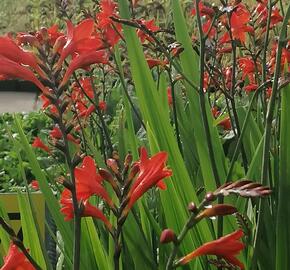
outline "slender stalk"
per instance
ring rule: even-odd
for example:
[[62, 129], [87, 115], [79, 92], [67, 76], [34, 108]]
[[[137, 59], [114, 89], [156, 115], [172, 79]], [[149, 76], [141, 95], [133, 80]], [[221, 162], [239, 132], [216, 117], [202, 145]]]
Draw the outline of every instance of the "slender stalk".
[[112, 54], [114, 58], [116, 64], [118, 68], [120, 75], [121, 76], [119, 76], [122, 87], [127, 99], [129, 102], [131, 106], [134, 113], [144, 129], [145, 131], [146, 129], [146, 127], [142, 119], [142, 118], [135, 107], [131, 98], [127, 90], [126, 83], [125, 83], [123, 71], [122, 71], [116, 56], [115, 54]]
[[185, 75], [181, 68], [174, 60], [171, 56], [167, 49], [159, 40], [155, 35], [154, 32], [153, 32], [148, 29], [147, 29], [145, 25], [139, 24], [136, 22], [111, 16], [110, 18], [114, 21], [129, 26], [139, 29], [143, 31], [152, 38], [158, 47], [165, 56], [170, 63], [183, 78], [194, 90], [198, 91], [198, 87]]
[[[59, 103], [59, 99], [55, 99], [57, 100], [53, 102], [58, 112], [58, 119], [54, 121], [59, 125], [59, 126], [64, 144], [63, 152], [67, 165], [69, 171], [70, 179], [72, 185], [71, 190], [74, 213], [74, 235], [73, 258], [73, 270], [80, 270], [80, 253], [81, 231], [81, 212], [77, 198], [75, 180], [74, 167], [75, 167], [72, 161], [72, 158], [67, 137], [67, 133], [65, 124], [65, 120], [63, 118], [63, 112]], [[51, 64], [51, 81], [56, 83], [57, 79], [52, 74], [53, 67]], [[57, 94], [58, 90], [58, 85], [54, 85], [54, 93]]]
[[28, 252], [23, 243], [17, 236], [12, 228], [6, 223], [2, 217], [0, 217], [0, 224], [4, 230], [8, 233], [14, 244], [21, 250], [24, 255], [34, 267], [37, 270], [41, 270], [41, 268], [37, 263], [31, 256]]
[[217, 166], [215, 161], [213, 148], [208, 120], [207, 116], [205, 99], [203, 87], [204, 78], [205, 62], [205, 39], [203, 33], [201, 20], [199, 8], [198, 9], [199, 0], [195, 0], [196, 12], [197, 21], [198, 25], [200, 40], [200, 56], [199, 67], [200, 71], [199, 92], [199, 96], [201, 113], [205, 132], [206, 139], [208, 147], [210, 161], [213, 174], [217, 187], [221, 185], [221, 184], [218, 173]]
[[260, 91], [264, 89], [271, 83], [270, 81], [266, 81], [266, 82], [257, 88], [250, 102], [246, 115], [245, 120], [244, 120], [240, 135], [238, 138], [238, 139], [234, 152], [230, 165], [226, 179], [226, 182], [230, 181], [235, 162], [236, 162], [239, 152], [246, 129], [247, 128], [248, 120], [250, 116], [252, 108], [253, 108], [254, 102], [256, 99]]
[[[279, 88], [279, 80], [281, 69], [282, 48], [284, 47], [287, 41], [287, 25], [290, 18], [290, 4], [288, 4], [287, 12], [286, 13], [282, 25], [278, 41], [278, 45], [275, 64], [276, 62], [274, 77], [272, 87], [272, 94], [267, 108], [266, 123], [264, 134], [263, 156], [262, 163], [262, 169], [261, 182], [263, 185], [267, 184], [269, 176], [270, 154], [270, 148], [271, 130], [274, 113], [276, 100]], [[263, 211], [264, 206], [265, 208], [265, 204], [260, 199], [259, 204], [259, 208], [258, 212], [259, 214], [257, 220], [257, 229], [256, 234], [254, 240], [254, 246], [256, 246], [258, 240], [261, 236], [261, 230], [262, 232], [261, 226]], [[257, 260], [256, 259], [257, 253], [257, 248], [255, 248], [253, 256], [253, 261]]]
[[[231, 88], [232, 97], [230, 100], [232, 108], [234, 118], [238, 137], [240, 137], [240, 132], [241, 134], [239, 122], [235, 105], [235, 98], [234, 100], [235, 94], [236, 74], [237, 59], [236, 46], [236, 42], [233, 38], [232, 32], [231, 29], [231, 24], [230, 26], [229, 33], [231, 41], [232, 51], [232, 69]], [[242, 143], [241, 148], [241, 150], [243, 165], [245, 171], [247, 171], [247, 160], [244, 147]], [[228, 20], [230, 25], [230, 15], [228, 15]]]
[[[262, 82], [266, 82], [267, 64], [267, 52], [269, 40], [270, 26], [271, 20], [272, 6], [273, 8], [272, 1], [273, 0], [268, 0], [268, 12], [266, 28], [264, 43], [262, 55]], [[265, 90], [263, 96], [262, 94], [263, 102], [264, 118], [266, 115], [266, 95]]]
[[98, 98], [97, 91], [95, 85], [93, 81], [92, 75], [91, 73], [90, 78], [91, 82], [93, 91], [94, 93], [94, 99], [95, 99], [94, 103], [93, 103], [96, 109], [96, 113], [101, 123], [102, 128], [104, 132], [104, 133], [107, 143], [110, 153], [109, 154], [110, 156], [113, 152], [114, 151], [112, 142], [110, 136], [108, 128], [104, 120], [103, 115], [101, 111], [98, 106]]
[[61, 110], [60, 105], [56, 103], [55, 105], [58, 111], [60, 117], [58, 123], [60, 130], [61, 131], [64, 143], [64, 155], [69, 169], [71, 184], [72, 182], [72, 191], [71, 189], [73, 205], [74, 213], [74, 238], [73, 259], [73, 269], [75, 270], [79, 270], [80, 268], [80, 251], [81, 229], [81, 216], [80, 209], [79, 207], [77, 198], [75, 181], [74, 166], [72, 162], [67, 135], [65, 124], [64, 124]]
[[[211, 137], [209, 125], [206, 110], [206, 101], [204, 96], [203, 85], [204, 81], [205, 61], [205, 46], [206, 38], [203, 33], [199, 5], [200, 0], [195, 0], [196, 14], [200, 40], [200, 55], [199, 68], [200, 72], [199, 91], [199, 97], [201, 112], [205, 133], [211, 165], [211, 167], [216, 185], [218, 187], [222, 184], [219, 178], [218, 171], [215, 159], [213, 147]], [[218, 217], [218, 225], [217, 232], [218, 236], [222, 236], [223, 226], [223, 222], [222, 217]], [[222, 202], [220, 198], [218, 203]]]
[[269, 154], [271, 131], [271, 129], [273, 118], [277, 94], [278, 94], [279, 79], [281, 70], [281, 63], [282, 49], [285, 45], [287, 41], [287, 27], [288, 21], [290, 17], [290, 3], [289, 5], [283, 23], [278, 41], [278, 45], [275, 64], [276, 62], [274, 77], [272, 87], [272, 92], [268, 106], [267, 110], [265, 130], [264, 136], [265, 136], [263, 151], [262, 174], [261, 180], [263, 184], [267, 184], [269, 165]]
[[168, 69], [168, 75], [170, 82], [171, 87], [170, 87], [172, 99], [172, 103], [173, 115], [174, 122], [176, 135], [179, 148], [181, 154], [183, 155], [183, 150], [181, 141], [180, 136], [178, 120], [177, 115], [176, 101], [174, 88], [175, 86], [174, 82], [173, 82], [171, 73], [171, 69]]
[[171, 252], [166, 265], [166, 270], [171, 270], [175, 268], [174, 265], [174, 261], [176, 257], [180, 246], [183, 240], [187, 234], [190, 229], [200, 221], [199, 219], [196, 219], [197, 214], [201, 211], [208, 202], [208, 200], [204, 199], [197, 208], [195, 212], [191, 214], [181, 231], [177, 237], [177, 239], [174, 243], [174, 246]]

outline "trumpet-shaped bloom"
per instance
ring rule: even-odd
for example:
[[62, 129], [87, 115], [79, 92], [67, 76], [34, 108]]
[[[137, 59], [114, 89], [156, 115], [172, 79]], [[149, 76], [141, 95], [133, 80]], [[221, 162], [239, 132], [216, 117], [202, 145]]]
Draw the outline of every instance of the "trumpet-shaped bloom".
[[98, 27], [101, 28], [105, 28], [111, 25], [111, 23], [113, 23], [112, 19], [110, 17], [116, 14], [116, 3], [110, 0], [101, 0], [100, 3], [100, 11], [96, 16], [98, 23]]
[[[199, 10], [200, 16], [205, 16], [210, 17], [210, 18], [214, 16], [215, 12], [214, 9], [209, 6], [205, 5], [203, 2], [199, 2]], [[191, 13], [194, 17], [196, 14], [196, 8], [193, 8], [191, 12]]]
[[113, 17], [117, 17], [116, 4], [114, 1], [110, 0], [103, 0], [101, 1], [100, 2], [100, 10], [101, 11], [96, 14], [97, 24], [98, 29], [101, 33], [103, 37], [103, 38], [108, 45], [113, 46], [119, 41], [122, 28], [121, 24], [115, 22], [111, 19], [112, 15]]
[[[242, 73], [242, 78], [243, 80], [247, 77], [245, 76], [249, 76], [249, 78], [251, 78], [255, 72], [255, 65], [254, 61], [250, 58], [246, 57], [241, 57], [237, 60], [238, 62], [239, 68], [241, 69]], [[259, 69], [259, 66], [258, 67]]]
[[1, 269], [2, 270], [34, 270], [35, 268], [33, 266], [25, 256], [18, 248], [15, 244], [11, 244], [7, 255], [4, 259], [4, 264]]
[[[57, 140], [62, 138], [62, 134], [60, 129], [56, 126], [50, 131], [50, 137], [54, 139], [58, 139]], [[67, 134], [67, 139], [72, 142], [76, 144], [79, 144], [80, 143], [79, 139], [76, 139], [73, 135], [69, 134]]]
[[[251, 17], [249, 12], [243, 4], [239, 4], [236, 8], [234, 12], [232, 12], [230, 20], [230, 24], [232, 36], [234, 40], [238, 40], [243, 43], [245, 42], [246, 38], [246, 33], [253, 33], [255, 29], [251, 26], [246, 25], [249, 23]], [[230, 35], [227, 31], [220, 39], [220, 43], [222, 44], [228, 42], [230, 42]]]
[[156, 185], [162, 189], [166, 189], [166, 186], [162, 180], [167, 177], [172, 176], [172, 171], [169, 169], [167, 169], [165, 163], [167, 159], [167, 152], [160, 152], [150, 158], [148, 158], [147, 152], [144, 146], [141, 150], [140, 161], [135, 164], [139, 167], [139, 174], [136, 179], [134, 183], [133, 183], [129, 192], [129, 202], [127, 208], [128, 211], [138, 199], [146, 192], [151, 188]]
[[17, 78], [32, 82], [33, 83], [44, 93], [49, 94], [48, 90], [45, 87], [37, 78], [32, 71], [18, 63], [11, 60], [1, 55], [0, 56], [0, 75], [4, 76], [6, 78]]
[[76, 187], [78, 200], [83, 199], [88, 199], [90, 196], [95, 195], [99, 196], [111, 206], [113, 206], [114, 205], [112, 201], [104, 187], [102, 185], [103, 178], [97, 173], [95, 163], [92, 157], [88, 156], [86, 156], [83, 160], [82, 166], [80, 167], [75, 168]]
[[35, 137], [33, 144], [32, 142], [32, 147], [38, 148], [43, 150], [49, 153], [51, 152], [50, 148], [46, 145], [43, 142], [39, 137]]
[[[83, 217], [93, 217], [99, 219], [104, 222], [108, 229], [112, 230], [112, 226], [111, 224], [100, 209], [96, 207], [89, 203], [88, 199], [83, 201], [83, 209], [81, 215]], [[74, 213], [73, 204], [71, 192], [67, 189], [64, 189], [63, 193], [62, 191], [60, 202], [62, 206], [61, 211], [64, 215], [65, 217], [65, 221], [68, 221], [74, 218]]]
[[229, 263], [240, 268], [240, 269], [244, 269], [243, 263], [239, 261], [236, 257], [240, 251], [244, 249], [244, 244], [240, 240], [243, 235], [243, 230], [237, 230], [237, 231], [222, 237], [216, 240], [206, 243], [187, 255], [179, 260], [178, 263], [180, 266], [186, 264], [196, 257], [204, 255], [214, 255], [218, 256], [222, 258]]
[[[152, 32], [158, 31], [160, 29], [159, 27], [155, 25], [155, 23], [154, 19], [149, 20], [147, 21], [143, 19], [142, 18], [139, 22], [140, 24], [145, 26], [146, 28]], [[148, 36], [145, 32], [140, 29], [138, 29], [137, 32], [137, 34], [140, 39], [142, 43], [146, 40], [150, 41], [148, 42], [153, 42], [153, 41], [152, 37]]]
[[79, 50], [82, 52], [86, 51], [90, 51], [99, 49], [103, 46], [103, 42], [97, 37], [92, 35], [94, 30], [94, 19], [87, 19], [80, 22], [75, 28], [71, 21], [67, 21], [67, 40], [63, 48], [61, 53], [60, 58], [57, 64], [57, 68], [60, 68], [61, 65], [66, 58], [67, 57], [75, 52], [79, 52]]
[[46, 77], [44, 73], [39, 66], [37, 62], [37, 59], [33, 53], [24, 50], [18, 46], [17, 45], [11, 38], [2, 36], [1, 38], [0, 36], [0, 55], [1, 55], [9, 59], [14, 62], [21, 64], [27, 65], [29, 66], [37, 72], [40, 76], [44, 78]]
[[84, 68], [92, 64], [100, 63], [105, 64], [108, 62], [108, 59], [106, 51], [102, 50], [98, 51], [92, 51], [80, 54], [80, 55], [73, 59], [70, 63], [61, 83], [61, 86], [67, 83], [67, 82], [69, 78], [75, 70], [80, 68]]

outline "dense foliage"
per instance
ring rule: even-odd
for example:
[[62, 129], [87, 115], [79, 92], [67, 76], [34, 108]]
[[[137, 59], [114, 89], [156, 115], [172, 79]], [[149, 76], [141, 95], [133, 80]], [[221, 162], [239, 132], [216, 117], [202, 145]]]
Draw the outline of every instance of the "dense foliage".
[[[48, 229], [60, 252], [57, 258], [57, 269], [150, 269], [171, 270], [180, 267], [187, 269], [290, 269], [289, 246], [290, 205], [287, 198], [290, 188], [288, 163], [290, 159], [289, 137], [289, 74], [290, 52], [289, 29], [290, 8], [281, 1], [260, 0], [254, 5], [241, 1], [221, 1], [215, 5], [204, 1], [166, 1], [146, 6], [142, 1], [102, 0], [87, 8], [83, 6], [77, 16], [73, 16], [69, 1], [59, 1], [59, 9], [65, 21], [27, 33], [21, 32], [0, 37], [0, 75], [2, 79], [16, 78], [33, 82], [41, 91], [42, 111], [51, 120], [48, 131], [43, 130], [31, 140], [19, 116], [14, 118], [16, 136], [8, 130], [9, 140], [14, 147], [23, 181], [28, 184], [25, 167], [28, 161], [34, 179], [33, 187], [41, 191], [55, 225], [55, 231]], [[1, 239], [5, 256], [2, 269], [48, 269], [53, 268], [40, 236], [33, 209], [37, 207], [30, 199], [30, 189], [26, 188], [27, 193], [18, 192], [24, 239], [19, 239], [10, 225], [5, 209], [0, 206]], [[51, 164], [39, 160], [39, 155], [45, 155]]]

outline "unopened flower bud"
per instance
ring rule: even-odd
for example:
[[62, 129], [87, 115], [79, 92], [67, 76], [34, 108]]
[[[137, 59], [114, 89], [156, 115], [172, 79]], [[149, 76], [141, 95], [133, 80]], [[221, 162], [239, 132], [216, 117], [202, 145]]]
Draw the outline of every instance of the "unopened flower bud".
[[173, 230], [169, 229], [166, 229], [162, 231], [160, 238], [160, 243], [164, 244], [172, 242], [176, 242], [177, 240], [177, 238]]
[[216, 200], [216, 195], [212, 192], [208, 192], [205, 197], [205, 198], [207, 202], [211, 202], [215, 200]]
[[218, 204], [209, 207], [202, 211], [196, 218], [199, 219], [206, 217], [211, 218], [211, 217], [220, 216], [230, 215], [236, 213], [237, 211], [237, 210], [234, 206], [227, 204]]
[[189, 209], [187, 210], [193, 213], [196, 213], [197, 209], [197, 208], [194, 202], [191, 202], [189, 203], [187, 208]]
[[131, 182], [137, 174], [138, 173], [140, 169], [138, 165], [134, 164], [136, 165], [133, 165], [130, 171], [129, 178], [128, 176], [128, 181]]
[[133, 158], [132, 154], [128, 153], [125, 158], [124, 166], [129, 166], [132, 162]]
[[43, 27], [41, 27], [40, 32], [43, 39], [43, 40], [47, 41], [45, 40], [48, 40], [49, 37], [47, 28]]
[[118, 160], [119, 160], [119, 155], [117, 151], [113, 151], [112, 155], [113, 159]]
[[114, 179], [112, 175], [108, 170], [100, 168], [99, 170], [99, 174], [101, 175], [103, 179], [108, 180], [110, 182], [111, 180], [115, 180]]
[[107, 162], [107, 166], [111, 168], [114, 173], [117, 174], [119, 173], [119, 168], [117, 163], [115, 159], [108, 159]]
[[59, 50], [63, 48], [66, 43], [66, 41], [67, 41], [65, 36], [61, 36], [57, 38], [54, 44], [53, 49], [53, 53], [56, 54]]

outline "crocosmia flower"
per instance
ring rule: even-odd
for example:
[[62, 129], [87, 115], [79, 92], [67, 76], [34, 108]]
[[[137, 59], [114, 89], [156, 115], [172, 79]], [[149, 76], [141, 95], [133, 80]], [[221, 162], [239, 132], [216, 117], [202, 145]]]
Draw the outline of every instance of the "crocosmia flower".
[[163, 181], [163, 179], [172, 175], [172, 171], [166, 167], [165, 163], [167, 159], [167, 152], [160, 152], [149, 158], [148, 157], [146, 149], [143, 147], [140, 151], [140, 160], [133, 166], [137, 166], [139, 170], [139, 173], [136, 179], [132, 185], [129, 194], [129, 202], [127, 206], [128, 211], [140, 197], [151, 188], [156, 185], [162, 189], [166, 189], [166, 185]]
[[238, 230], [234, 232], [218, 239], [210, 242], [208, 242], [201, 246], [178, 261], [178, 265], [184, 265], [186, 264], [195, 258], [199, 256], [206, 255], [214, 255], [218, 256], [223, 259], [227, 262], [234, 266], [241, 268], [239, 269], [244, 269], [243, 263], [237, 259], [237, 255], [243, 250], [245, 246], [240, 240], [243, 236], [243, 230]]
[[[88, 199], [87, 199], [81, 202], [83, 203], [83, 208], [81, 214], [82, 217], [93, 217], [102, 221], [103, 221], [107, 228], [110, 230], [112, 229], [112, 225], [111, 224], [100, 209], [96, 207], [89, 203]], [[60, 202], [62, 207], [61, 210], [62, 214], [66, 217], [63, 220], [68, 221], [74, 218], [74, 213], [72, 197], [71, 192], [67, 189], [65, 188], [61, 195], [61, 197]]]
[[7, 255], [4, 259], [4, 264], [1, 269], [2, 270], [34, 270], [35, 268], [33, 266], [25, 256], [18, 248], [15, 244], [11, 244]]
[[39, 137], [35, 137], [35, 138], [32, 144], [32, 147], [38, 148], [43, 150], [44, 151], [49, 153], [50, 152], [51, 152], [50, 148], [46, 145], [43, 142]]

